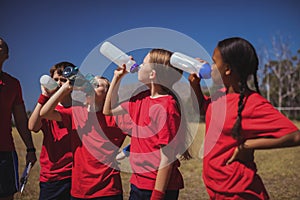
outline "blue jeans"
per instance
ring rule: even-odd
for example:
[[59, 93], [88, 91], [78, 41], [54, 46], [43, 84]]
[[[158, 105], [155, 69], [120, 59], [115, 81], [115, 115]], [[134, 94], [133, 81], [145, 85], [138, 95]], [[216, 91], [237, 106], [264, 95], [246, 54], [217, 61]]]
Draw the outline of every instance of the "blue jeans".
[[[152, 194], [152, 190], [145, 190], [137, 188], [135, 185], [131, 184], [131, 188], [129, 200], [150, 200]], [[179, 195], [179, 190], [167, 190], [165, 195], [164, 200], [177, 200]]]
[[40, 182], [40, 193], [39, 200], [68, 200], [72, 197], [70, 196], [71, 184], [71, 180], [70, 178], [62, 180], [51, 182]]

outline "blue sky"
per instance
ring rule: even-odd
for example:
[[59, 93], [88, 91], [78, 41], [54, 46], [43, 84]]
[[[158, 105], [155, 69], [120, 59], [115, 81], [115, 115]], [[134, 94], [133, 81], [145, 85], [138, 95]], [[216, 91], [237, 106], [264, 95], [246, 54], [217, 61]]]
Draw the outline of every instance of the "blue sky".
[[[40, 92], [39, 79], [42, 74], [48, 74], [50, 67], [55, 63], [66, 60], [80, 66], [94, 48], [108, 38], [127, 30], [145, 27], [159, 27], [173, 30], [184, 34], [201, 44], [207, 51], [211, 55], [218, 41], [228, 37], [239, 36], [248, 40], [258, 49], [271, 44], [271, 38], [277, 34], [290, 38], [291, 50], [295, 53], [300, 47], [300, 2], [296, 0], [264, 0], [256, 1], [236, 0], [218, 1], [214, 0], [204, 1], [153, 0], [149, 1], [123, 1], [111, 0], [107, 1], [85, 0], [68, 0], [34, 1], [0, 0], [1, 9], [0, 16], [0, 36], [6, 40], [10, 48], [10, 59], [4, 63], [3, 70], [18, 78], [22, 85], [23, 95], [27, 110], [33, 109]], [[143, 53], [137, 54], [135, 60], [142, 62]]]

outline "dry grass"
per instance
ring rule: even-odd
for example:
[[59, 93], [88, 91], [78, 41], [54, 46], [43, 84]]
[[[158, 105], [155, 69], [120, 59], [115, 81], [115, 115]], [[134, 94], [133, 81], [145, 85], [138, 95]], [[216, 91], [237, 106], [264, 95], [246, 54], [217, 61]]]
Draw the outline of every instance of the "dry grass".
[[[256, 152], [255, 159], [257, 163], [258, 171], [264, 182], [272, 200], [296, 200], [300, 199], [300, 175], [299, 171], [300, 163], [300, 147], [296, 147], [294, 148], [268, 150], [261, 150]], [[208, 199], [201, 177], [202, 167], [201, 159], [196, 158], [188, 161], [182, 161], [180, 169], [183, 175], [185, 183], [185, 188], [180, 191], [180, 200], [200, 200]], [[33, 200], [38, 199], [39, 189], [39, 164], [37, 163], [32, 170], [25, 190], [22, 195], [16, 194], [15, 199]], [[195, 124], [192, 124], [192, 129], [195, 130], [199, 129], [191, 149], [194, 157], [197, 157], [202, 141], [204, 130], [204, 126], [202, 123], [199, 127]], [[24, 167], [25, 148], [18, 135], [14, 132], [15, 143], [19, 157], [20, 174]], [[124, 191], [124, 199], [128, 199], [128, 195], [130, 190], [129, 183], [130, 173], [121, 173]], [[33, 134], [34, 142], [37, 148], [37, 154], [39, 157], [42, 141], [42, 133]], [[300, 129], [300, 123], [296, 122], [297, 125]]]

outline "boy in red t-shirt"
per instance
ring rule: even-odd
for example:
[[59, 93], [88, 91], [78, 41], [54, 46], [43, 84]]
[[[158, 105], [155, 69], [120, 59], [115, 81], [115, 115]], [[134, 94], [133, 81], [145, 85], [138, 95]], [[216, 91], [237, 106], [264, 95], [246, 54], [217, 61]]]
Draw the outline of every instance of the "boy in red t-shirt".
[[[129, 118], [125, 115], [116, 117], [106, 116], [102, 115], [102, 109], [109, 83], [107, 79], [100, 77], [95, 77], [93, 84], [95, 96], [89, 94], [86, 106], [72, 106], [72, 128], [77, 131], [76, 137], [77, 145], [75, 146], [73, 156], [74, 158], [72, 170], [72, 180], [71, 199], [75, 200], [80, 199], [101, 199], [122, 200], [122, 184], [120, 174], [115, 157], [126, 136], [123, 130], [128, 131], [131, 129], [130, 122], [126, 123]], [[57, 110], [53, 110], [59, 99], [71, 92], [74, 87], [68, 81], [54, 94], [41, 110], [41, 115], [59, 122], [64, 120], [66, 114]]]
[[[53, 91], [49, 91], [43, 86], [41, 86], [42, 92], [38, 100], [38, 102], [31, 116], [30, 116], [28, 125], [29, 129], [35, 132], [43, 131], [43, 143], [40, 155], [40, 193], [39, 198], [40, 200], [55, 199], [70, 199], [72, 160], [72, 135], [76, 133], [72, 128], [72, 107], [71, 109], [72, 102], [71, 95], [67, 95], [62, 98], [55, 109], [66, 114], [63, 121], [59, 122], [51, 119], [45, 119], [40, 116], [40, 111], [44, 105], [52, 95]], [[59, 87], [68, 80], [61, 75], [65, 67], [75, 67], [75, 65], [69, 62], [61, 62], [54, 65], [50, 70], [51, 77], [57, 82]]]

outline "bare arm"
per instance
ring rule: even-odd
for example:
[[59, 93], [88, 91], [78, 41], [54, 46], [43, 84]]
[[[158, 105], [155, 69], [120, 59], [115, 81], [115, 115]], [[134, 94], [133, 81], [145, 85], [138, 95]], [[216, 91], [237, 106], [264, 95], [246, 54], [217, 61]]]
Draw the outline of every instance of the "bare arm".
[[[34, 145], [32, 140], [32, 136], [30, 131], [28, 128], [28, 120], [24, 104], [20, 104], [13, 107], [13, 114], [17, 130], [23, 141], [26, 146], [27, 149], [34, 149]], [[32, 162], [32, 165], [37, 161], [35, 151], [29, 151], [31, 152], [27, 152], [26, 159], [26, 163]]]
[[[205, 113], [203, 109], [205, 99], [202, 91], [200, 85], [200, 78], [195, 74], [190, 74], [188, 78], [191, 86], [191, 93], [192, 101], [194, 108], [194, 109], [198, 110], [199, 107], [200, 110], [200, 114], [204, 114]], [[197, 104], [198, 107], [196, 107]]]
[[283, 148], [288, 147], [299, 146], [300, 144], [300, 132], [298, 129], [298, 131], [288, 134], [279, 138], [265, 138], [249, 139], [245, 141], [245, 142], [235, 149], [233, 156], [228, 160], [227, 164], [229, 164], [236, 160], [243, 160], [243, 154], [248, 151], [250, 150], [261, 149], [266, 149]]
[[288, 134], [279, 138], [268, 138], [250, 139], [246, 140], [241, 146], [241, 148], [250, 149], [266, 149], [281, 148], [288, 147], [299, 146], [300, 144], [300, 132], [298, 129], [298, 131]]
[[63, 98], [64, 96], [69, 94], [72, 90], [72, 86], [71, 86], [69, 81], [65, 82], [60, 88], [47, 102], [42, 108], [40, 112], [40, 116], [49, 120], [62, 121], [62, 118], [58, 111], [55, 110], [55, 108], [58, 104]]
[[159, 168], [157, 174], [154, 190], [152, 194], [151, 200], [152, 199], [163, 199], [161, 195], [159, 198], [155, 194], [157, 190], [158, 191], [164, 194], [165, 194], [166, 191], [168, 186], [172, 171], [174, 163], [175, 158], [174, 153], [174, 151], [166, 148], [161, 148], [160, 151], [161, 159]]
[[39, 103], [37, 103], [37, 104], [29, 119], [28, 124], [28, 129], [32, 131], [37, 132], [41, 129], [42, 125], [40, 114], [40, 109], [41, 111], [42, 105]]
[[[41, 129], [42, 125], [42, 119], [40, 115], [40, 111], [43, 106], [39, 100], [35, 108], [30, 117], [28, 122], [28, 126], [29, 130], [36, 132], [37, 132]], [[41, 87], [42, 93], [40, 99], [43, 95], [46, 100], [53, 94], [49, 92], [42, 86]]]
[[106, 97], [103, 109], [103, 114], [106, 115], [117, 115], [126, 113], [124, 109], [119, 105], [114, 108], [112, 108], [112, 104], [116, 104], [117, 93], [119, 89], [120, 82], [122, 77], [127, 73], [125, 65], [114, 71], [114, 76], [111, 83], [108, 91]]

